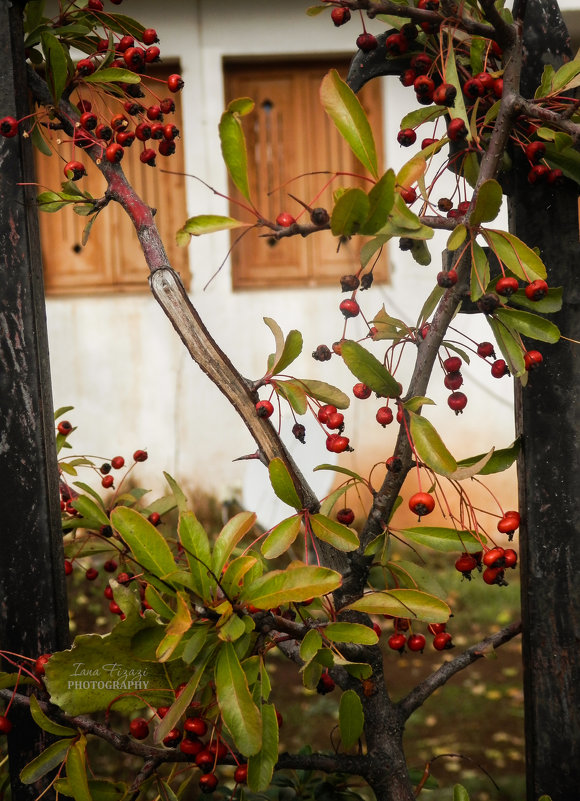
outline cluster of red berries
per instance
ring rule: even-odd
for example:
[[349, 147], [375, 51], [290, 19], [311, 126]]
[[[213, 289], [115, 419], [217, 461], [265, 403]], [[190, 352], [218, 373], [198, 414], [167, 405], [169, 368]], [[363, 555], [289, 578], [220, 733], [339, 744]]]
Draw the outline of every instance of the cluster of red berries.
[[[506, 568], [516, 569], [518, 558], [517, 552], [511, 548], [506, 549], [495, 545], [491, 548], [487, 547], [483, 550], [475, 553], [462, 553], [455, 562], [455, 568], [465, 579], [471, 580], [473, 570], [483, 571], [482, 578], [487, 585], [507, 585], [504, 576]], [[508, 540], [512, 541], [515, 532], [520, 526], [520, 516], [517, 511], [511, 510], [504, 513], [497, 524], [497, 530], [501, 533], [507, 534]]]
[[[140, 76], [145, 75], [147, 66], [161, 61], [157, 34], [154, 28], [143, 29], [138, 42], [131, 34], [120, 35], [108, 25], [110, 15], [104, 13], [102, 0], [89, 0], [88, 8], [96, 16], [103, 35], [98, 35], [98, 27], [93, 31], [96, 35], [83, 37], [82, 46], [89, 54], [77, 62], [72, 84], [66, 91], [76, 90], [79, 116], [66, 120], [75, 127], [72, 141], [73, 157], [64, 167], [65, 178], [76, 182], [86, 174], [86, 167], [75, 155], [75, 149], [85, 150], [94, 146], [98, 148], [98, 157], [116, 165], [123, 159], [125, 148], [132, 146], [136, 139], [144, 144], [139, 158], [144, 165], [155, 166], [157, 154], [170, 157], [176, 150], [175, 138], [180, 134], [177, 126], [163, 119], [175, 111], [175, 103], [172, 97], [159, 97], [150, 89], [145, 92], [141, 83], [88, 83], [84, 80], [102, 68], [128, 70]], [[86, 25], [86, 9], [79, 9], [71, 5], [57, 20], [58, 29], [74, 24], [76, 16], [82, 15], [82, 22]], [[4, 117], [0, 122], [0, 134], [8, 138], [16, 136], [21, 122], [11, 117]], [[33, 116], [35, 125], [52, 130], [58, 127], [42, 108]], [[184, 85], [180, 74], [171, 74], [163, 83], [171, 95], [179, 92]], [[111, 103], [118, 104], [119, 111], [111, 115]], [[150, 141], [158, 141], [157, 150], [146, 145]], [[140, 101], [148, 95], [148, 105], [142, 105]]]
[[[406, 634], [410, 628], [410, 620], [402, 618], [394, 618], [394, 632], [387, 641], [389, 648], [402, 654], [407, 649], [412, 652], [418, 652], [422, 653], [426, 645], [426, 638], [423, 634], [419, 633]], [[432, 645], [434, 649], [439, 651], [448, 650], [454, 647], [452, 640], [452, 635], [446, 631], [446, 623], [433, 623], [428, 625], [428, 631], [433, 637]]]

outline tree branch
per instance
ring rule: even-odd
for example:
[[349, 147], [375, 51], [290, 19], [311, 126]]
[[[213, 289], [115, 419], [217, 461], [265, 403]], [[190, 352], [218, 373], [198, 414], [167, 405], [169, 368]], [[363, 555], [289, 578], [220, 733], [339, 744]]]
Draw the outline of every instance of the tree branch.
[[495, 649], [508, 642], [522, 632], [521, 620], [497, 632], [474, 645], [454, 659], [444, 664], [413, 689], [406, 697], [399, 701], [397, 705], [406, 720], [418, 708], [439, 688], [445, 684], [451, 677], [487, 654], [491, 649]]

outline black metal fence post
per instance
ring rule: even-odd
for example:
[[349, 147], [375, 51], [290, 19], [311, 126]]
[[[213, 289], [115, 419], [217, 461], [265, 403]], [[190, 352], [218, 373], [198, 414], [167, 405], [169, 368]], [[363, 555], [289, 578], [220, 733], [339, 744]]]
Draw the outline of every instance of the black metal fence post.
[[[35, 181], [30, 142], [20, 135], [13, 138], [0, 138], [0, 624], [0, 649], [32, 657], [68, 647], [69, 641], [56, 456], [40, 246], [34, 186], [24, 186]], [[0, 116], [23, 117], [30, 112], [27, 94], [21, 11], [17, 3], [0, 0]], [[13, 801], [26, 801], [38, 797], [39, 787], [22, 785], [17, 777], [22, 767], [44, 747], [46, 735], [35, 726], [27, 711], [12, 708], [9, 714], [14, 727], [8, 739]], [[1, 669], [13, 670], [5, 660]]]

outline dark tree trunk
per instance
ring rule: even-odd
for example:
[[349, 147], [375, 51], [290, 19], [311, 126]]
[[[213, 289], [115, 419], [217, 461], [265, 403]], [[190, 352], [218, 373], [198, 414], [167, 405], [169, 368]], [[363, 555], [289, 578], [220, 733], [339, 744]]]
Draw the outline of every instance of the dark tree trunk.
[[[520, 498], [523, 520], [520, 531], [527, 780], [527, 801], [536, 801], [544, 793], [556, 801], [567, 801], [578, 796], [580, 784], [580, 761], [577, 754], [580, 737], [580, 593], [578, 589], [578, 571], [580, 567], [580, 527], [578, 511], [580, 484], [580, 345], [564, 339], [555, 345], [530, 345], [543, 353], [544, 363], [529, 376], [529, 385], [516, 393], [517, 426], [523, 445], [519, 468]], [[580, 253], [577, 186], [571, 183], [556, 190], [529, 188], [526, 163], [517, 167], [514, 188], [510, 201], [510, 230], [532, 247], [538, 246], [548, 271], [550, 286], [563, 286], [563, 309], [554, 319], [564, 336], [580, 341], [580, 286], [577, 275]], [[558, 66], [569, 53], [567, 34], [556, 3], [536, 0], [529, 3], [526, 19], [526, 44], [522, 94], [530, 98], [539, 82], [545, 62]]]
[[[35, 180], [30, 142], [20, 136], [0, 139], [0, 381], [0, 603], [0, 649], [32, 657], [68, 647], [69, 641], [56, 456], [40, 248], [34, 188], [21, 185]], [[3, 114], [20, 118], [28, 113], [21, 13], [17, 5], [0, 0], [0, 106]], [[35, 726], [27, 710], [10, 709], [13, 730], [8, 739], [13, 801], [26, 801], [38, 797], [39, 787], [21, 785], [18, 776], [21, 768], [46, 745], [46, 735]], [[1, 669], [14, 670], [5, 660]]]

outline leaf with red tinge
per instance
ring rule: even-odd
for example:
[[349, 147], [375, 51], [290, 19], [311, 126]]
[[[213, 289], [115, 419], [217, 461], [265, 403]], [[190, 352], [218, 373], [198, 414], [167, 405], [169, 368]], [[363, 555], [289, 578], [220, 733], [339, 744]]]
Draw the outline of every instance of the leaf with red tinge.
[[251, 756], [257, 754], [262, 748], [262, 720], [260, 712], [252, 698], [244, 671], [240, 663], [233, 644], [226, 641], [219, 650], [216, 662], [215, 673], [216, 696], [223, 722], [230, 733], [236, 746], [244, 756]]
[[388, 614], [398, 617], [406, 617], [429, 623], [443, 622], [447, 621], [451, 613], [449, 606], [439, 598], [423, 591], [411, 589], [397, 589], [386, 591], [370, 592], [348, 605], [345, 609], [365, 612], [369, 614]]
[[219, 576], [226, 562], [238, 543], [251, 529], [256, 521], [256, 514], [244, 511], [239, 513], [229, 520], [223, 528], [218, 536], [214, 545], [212, 560], [212, 567], [215, 574]]
[[294, 542], [299, 533], [302, 519], [301, 515], [295, 515], [284, 520], [273, 528], [270, 533], [261, 546], [262, 553], [266, 559], [273, 559], [279, 556], [286, 551]]
[[336, 70], [332, 69], [323, 79], [320, 90], [320, 98], [324, 108], [355, 155], [363, 165], [374, 177], [378, 177], [378, 169], [376, 149], [371, 127], [361, 103], [351, 89], [340, 77]]
[[297, 493], [294, 483], [286, 466], [280, 457], [276, 457], [270, 461], [268, 469], [271, 483], [275, 493], [280, 500], [298, 510], [302, 508], [302, 503]]
[[340, 586], [342, 579], [340, 574], [327, 568], [299, 564], [295, 566], [291, 566], [285, 570], [273, 571], [267, 573], [244, 588], [240, 598], [241, 602], [253, 605], [261, 609], [271, 609], [282, 604], [293, 602], [300, 602], [332, 592]]
[[359, 543], [358, 536], [354, 530], [343, 525], [321, 514], [309, 515], [310, 526], [313, 532], [318, 538], [328, 543], [338, 550], [349, 552], [356, 549]]
[[[250, 201], [250, 191], [249, 187], [246, 142], [239, 117], [250, 111], [253, 106], [253, 102], [246, 99], [231, 102], [227, 110], [223, 113], [219, 125], [219, 133], [223, 158], [233, 183], [247, 200]], [[249, 101], [241, 106], [243, 100]]]

